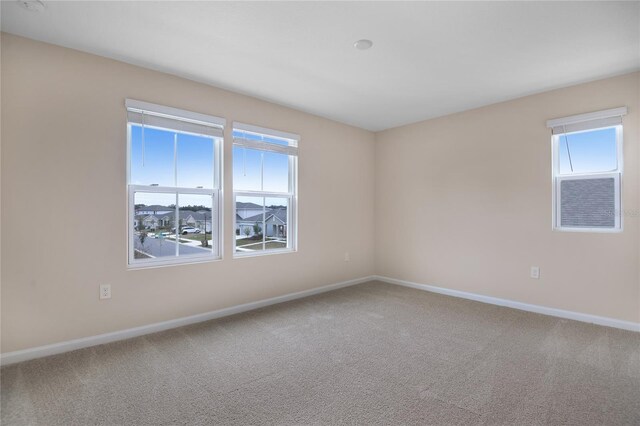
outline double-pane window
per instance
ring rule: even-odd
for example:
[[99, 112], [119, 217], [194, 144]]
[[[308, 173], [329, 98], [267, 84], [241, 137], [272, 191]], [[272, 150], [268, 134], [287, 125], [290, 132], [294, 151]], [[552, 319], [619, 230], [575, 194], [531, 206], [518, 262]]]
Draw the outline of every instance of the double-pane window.
[[235, 245], [234, 250], [236, 256], [293, 251], [296, 247], [297, 168], [298, 136], [291, 134], [234, 122], [233, 139], [233, 168]]
[[548, 126], [552, 128], [554, 213], [554, 228], [561, 230], [586, 231], [615, 231], [621, 229], [622, 136], [623, 135], [622, 116], [627, 113], [625, 107], [616, 109], [563, 118], [549, 121]]
[[220, 178], [221, 148], [224, 120], [220, 118], [127, 99], [128, 127], [128, 162], [129, 230], [129, 265], [134, 267], [189, 262], [220, 258]]

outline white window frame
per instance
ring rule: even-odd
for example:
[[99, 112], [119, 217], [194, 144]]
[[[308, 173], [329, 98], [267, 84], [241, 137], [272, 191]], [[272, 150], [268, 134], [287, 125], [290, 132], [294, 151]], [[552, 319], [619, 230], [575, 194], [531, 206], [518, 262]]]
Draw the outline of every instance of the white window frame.
[[[141, 101], [127, 99], [125, 104], [129, 117], [127, 121], [127, 209], [128, 269], [135, 269], [206, 262], [222, 259], [223, 235], [223, 186], [222, 182], [223, 172], [223, 148], [225, 120], [221, 118]], [[137, 185], [131, 183], [131, 130], [133, 125], [139, 125], [135, 118], [130, 118], [137, 114], [143, 114], [148, 120], [143, 126], [182, 133], [200, 134], [204, 136], [213, 138], [214, 147], [213, 154], [213, 183], [212, 188], [189, 188], [173, 186], [163, 186]], [[135, 192], [172, 194], [176, 196], [174, 216], [176, 245], [176, 254], [178, 251], [180, 234], [179, 195], [207, 195], [212, 197], [211, 223], [212, 241], [212, 249], [210, 253], [177, 255], [173, 257], [162, 257], [146, 259], [135, 259], [134, 237], [135, 205]], [[177, 157], [177, 153], [174, 157], [174, 167], [176, 167]]]
[[[297, 228], [298, 180], [298, 144], [300, 139], [299, 135], [236, 122], [233, 122], [233, 132], [237, 131], [288, 140], [290, 145], [280, 145], [268, 142], [264, 142], [252, 139], [238, 138], [234, 136], [232, 145], [249, 149], [256, 149], [268, 152], [274, 152], [288, 155], [289, 166], [288, 171], [288, 192], [278, 192], [247, 190], [233, 190], [233, 236], [234, 240], [233, 257], [238, 258], [261, 256], [297, 252]], [[236, 238], [237, 218], [236, 209], [237, 197], [283, 198], [288, 200], [287, 217], [287, 248], [273, 249], [250, 252], [236, 252]], [[263, 199], [263, 243], [266, 242], [266, 207]]]
[[[622, 202], [621, 191], [623, 168], [623, 130], [622, 117], [628, 112], [626, 107], [612, 109], [561, 118], [547, 121], [547, 127], [552, 128], [552, 230], [567, 232], [616, 233], [623, 231]], [[562, 226], [561, 207], [561, 185], [563, 181], [584, 179], [605, 178], [614, 177], [615, 186], [614, 203], [614, 226], [610, 228], [592, 227], [574, 227]], [[608, 171], [581, 173], [560, 173], [560, 147], [561, 139], [567, 135], [600, 130], [609, 128], [616, 128], [616, 145], [617, 169]]]

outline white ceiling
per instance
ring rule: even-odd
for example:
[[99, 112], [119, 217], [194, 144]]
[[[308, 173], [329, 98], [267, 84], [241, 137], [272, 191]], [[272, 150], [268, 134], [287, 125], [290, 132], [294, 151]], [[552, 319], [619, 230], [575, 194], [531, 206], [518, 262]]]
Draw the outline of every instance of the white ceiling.
[[[3, 31], [93, 53], [196, 80], [375, 131], [556, 88], [640, 69], [640, 2], [537, 2], [260, 2], [46, 2], [45, 12], [35, 13], [23, 9], [13, 0], [1, 4], [1, 27]], [[374, 41], [373, 48], [365, 52], [353, 49], [353, 42], [364, 37]]]

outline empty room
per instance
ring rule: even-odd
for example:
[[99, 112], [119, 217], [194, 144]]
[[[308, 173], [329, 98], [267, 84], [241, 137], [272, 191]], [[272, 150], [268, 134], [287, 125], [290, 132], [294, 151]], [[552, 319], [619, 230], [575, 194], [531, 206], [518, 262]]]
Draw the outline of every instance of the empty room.
[[351, 1], [96, 1], [7, 0], [0, 3], [0, 425], [640, 425], [640, 1], [503, 2]]

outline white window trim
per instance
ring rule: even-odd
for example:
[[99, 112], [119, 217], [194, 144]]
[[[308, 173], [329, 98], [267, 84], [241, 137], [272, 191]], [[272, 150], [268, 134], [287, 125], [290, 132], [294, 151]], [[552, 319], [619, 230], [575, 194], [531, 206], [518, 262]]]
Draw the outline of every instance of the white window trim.
[[[238, 190], [233, 192], [233, 236], [234, 240], [233, 249], [233, 258], [244, 258], [297, 252], [298, 248], [298, 215], [297, 211], [298, 199], [298, 152], [297, 148], [300, 136], [293, 134], [245, 124], [233, 122], [233, 131], [244, 131], [279, 138], [289, 139], [289, 146], [281, 145], [242, 138], [234, 138], [234, 145], [248, 148], [280, 153], [288, 155], [289, 164], [288, 173], [289, 192], [279, 192]], [[282, 249], [273, 249], [250, 252], [236, 252], [236, 236], [237, 220], [236, 207], [237, 197], [250, 197], [279, 198], [288, 198], [287, 219], [287, 247]], [[264, 225], [265, 216], [263, 216], [263, 229]]]
[[609, 119], [613, 119], [620, 118], [627, 114], [627, 107], [620, 107], [611, 109], [587, 113], [553, 119], [547, 121], [547, 127], [553, 129], [554, 129], [553, 134], [560, 132], [564, 133], [565, 131], [569, 133], [578, 131], [580, 129], [584, 130], [595, 129], [601, 127], [611, 127]]
[[289, 140], [290, 145], [296, 146], [300, 139], [300, 136], [296, 134], [277, 130], [270, 129], [253, 125], [237, 122], [233, 122], [233, 130], [237, 131], [246, 132], [268, 136], [283, 139]]
[[[135, 100], [127, 99], [124, 104], [129, 112], [133, 110], [163, 116], [172, 120], [187, 121], [207, 125], [220, 130], [219, 135], [206, 135], [214, 139], [213, 188], [191, 188], [139, 185], [131, 184], [131, 125], [139, 123], [127, 121], [127, 144], [126, 163], [127, 185], [127, 269], [131, 270], [217, 261], [222, 259], [222, 249], [224, 241], [223, 228], [223, 163], [223, 149], [224, 137], [223, 130], [226, 120], [221, 118]], [[134, 196], [135, 192], [176, 194], [176, 213], [174, 211], [176, 228], [176, 244], [178, 244], [179, 235], [178, 194], [195, 194], [208, 195], [212, 197], [211, 223], [212, 239], [212, 253], [182, 255], [174, 257], [169, 257], [146, 259], [134, 259], [134, 237], [135, 203]]]
[[[627, 111], [627, 107], [623, 107], [597, 112], [577, 115], [548, 121], [547, 126], [555, 130], [552, 136], [552, 230], [566, 232], [613, 233], [619, 233], [623, 231], [623, 201], [621, 196], [623, 168], [623, 126], [620, 119]], [[613, 176], [615, 180], [615, 223], [613, 228], [584, 227], [569, 227], [561, 225], [561, 205], [560, 201], [561, 191], [561, 181], [594, 178], [604, 178]], [[561, 137], [567, 134], [599, 130], [606, 128], [616, 128], [616, 144], [617, 168], [611, 171], [582, 173], [560, 174], [559, 146]], [[566, 130], [569, 125], [573, 126], [573, 131], [560, 132], [556, 130], [560, 127]], [[615, 117], [619, 118], [617, 122], [610, 121]]]
[[132, 99], [125, 99], [125, 106], [128, 111], [143, 113], [173, 119], [198, 123], [215, 127], [224, 128], [226, 124], [226, 119], [214, 116], [156, 104]]
[[267, 142], [262, 141], [243, 138], [234, 137], [234, 146], [238, 146], [247, 148], [251, 149], [278, 153], [288, 155], [297, 155], [298, 151], [297, 146], [293, 146], [279, 145]]

